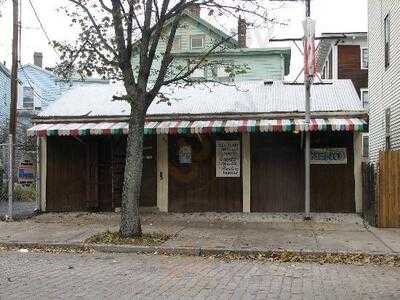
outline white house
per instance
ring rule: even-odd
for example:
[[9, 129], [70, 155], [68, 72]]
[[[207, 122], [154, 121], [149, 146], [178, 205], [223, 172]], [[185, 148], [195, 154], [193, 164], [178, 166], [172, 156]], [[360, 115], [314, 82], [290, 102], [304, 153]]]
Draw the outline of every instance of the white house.
[[369, 147], [371, 160], [376, 162], [380, 150], [389, 149], [400, 149], [400, 51], [398, 50], [400, 47], [400, 1], [396, 0], [369, 0], [369, 90], [369, 109], [370, 115], [369, 124], [370, 142]]

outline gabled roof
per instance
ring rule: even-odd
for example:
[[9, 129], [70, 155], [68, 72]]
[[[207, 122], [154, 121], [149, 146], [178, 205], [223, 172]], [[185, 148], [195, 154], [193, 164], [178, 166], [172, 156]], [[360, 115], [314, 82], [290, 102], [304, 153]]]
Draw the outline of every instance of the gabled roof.
[[[216, 117], [228, 114], [272, 114], [276, 113], [287, 114], [304, 112], [304, 85], [287, 84], [281, 81], [268, 82], [258, 81], [249, 81], [247, 82], [237, 82], [235, 86], [228, 86], [224, 84], [211, 84], [207, 87], [204, 83], [183, 87], [166, 87], [163, 91], [164, 95], [171, 97], [170, 103], [160, 102], [160, 99], [155, 99], [147, 111], [147, 116], [156, 119], [165, 117], [178, 118], [182, 116], [203, 116]], [[73, 87], [38, 116], [43, 118], [94, 117], [128, 117], [131, 109], [127, 102], [113, 100], [113, 96], [123, 94], [123, 86], [119, 84], [93, 84], [89, 85], [82, 85]], [[312, 103], [311, 108], [312, 112], [349, 113], [359, 112], [361, 114], [366, 114], [355, 90], [351, 80], [335, 80], [330, 83], [314, 85], [311, 90]]]
[[22, 81], [24, 86], [29, 87], [33, 87], [35, 91], [35, 95], [38, 97], [42, 107], [47, 106], [51, 102], [57, 99], [62, 93], [64, 91], [68, 89], [69, 85], [58, 80], [56, 75], [52, 72], [41, 68], [35, 65], [31, 64], [25, 64], [19, 68], [18, 73], [18, 78]]
[[9, 70], [8, 69], [4, 64], [0, 63], [0, 72], [4, 73], [8, 78], [11, 78], [11, 74]]
[[[192, 20], [193, 22], [201, 25], [217, 35], [218, 35], [223, 39], [229, 39], [226, 43], [231, 43], [234, 47], [238, 47], [239, 46], [238, 41], [234, 38], [230, 38], [230, 36], [210, 23], [203, 19], [204, 18], [194, 16], [186, 12], [182, 12], [182, 16], [186, 17]], [[167, 27], [171, 25], [174, 19], [173, 17], [166, 22], [164, 26]], [[134, 43], [134, 48], [140, 41], [140, 39]]]
[[318, 49], [317, 54], [317, 68], [318, 72], [321, 72], [326, 59], [329, 54], [332, 44], [337, 43], [338, 41], [359, 39], [357, 40], [367, 40], [368, 34], [367, 32], [331, 32], [327, 33], [322, 33], [321, 36], [326, 39], [321, 39]]

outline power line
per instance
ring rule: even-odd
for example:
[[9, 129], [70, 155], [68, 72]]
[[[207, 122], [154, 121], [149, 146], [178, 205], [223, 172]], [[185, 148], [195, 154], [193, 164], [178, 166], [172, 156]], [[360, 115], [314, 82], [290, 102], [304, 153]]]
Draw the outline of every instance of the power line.
[[45, 36], [51, 46], [51, 47], [55, 53], [59, 56], [59, 54], [55, 48], [53, 47], [52, 42], [42, 22], [41, 21], [36, 9], [35, 8], [31, 0], [29, 0], [29, 3], [32, 9], [39, 24], [41, 28], [41, 29]]

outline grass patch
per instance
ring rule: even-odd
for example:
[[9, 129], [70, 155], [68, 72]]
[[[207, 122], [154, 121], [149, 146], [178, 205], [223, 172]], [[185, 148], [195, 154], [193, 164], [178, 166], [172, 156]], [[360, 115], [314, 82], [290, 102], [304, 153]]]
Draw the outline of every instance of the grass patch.
[[102, 244], [123, 245], [127, 245], [150, 246], [159, 246], [170, 238], [170, 236], [164, 234], [156, 233], [144, 234], [138, 238], [125, 238], [121, 236], [119, 232], [106, 231], [106, 232], [89, 237], [85, 242], [95, 244]]

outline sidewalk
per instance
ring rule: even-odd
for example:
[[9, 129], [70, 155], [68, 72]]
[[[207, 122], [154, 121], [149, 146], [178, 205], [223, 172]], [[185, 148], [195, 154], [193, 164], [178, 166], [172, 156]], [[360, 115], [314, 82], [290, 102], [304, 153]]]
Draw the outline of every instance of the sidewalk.
[[[158, 232], [172, 235], [172, 238], [161, 245], [159, 249], [183, 249], [221, 251], [276, 251], [348, 253], [382, 254], [393, 254], [400, 255], [400, 229], [377, 229], [364, 225], [363, 220], [356, 215], [336, 214], [314, 214], [313, 221], [303, 222], [301, 214], [262, 214], [254, 213], [250, 214], [236, 213], [232, 214], [220, 213], [172, 214], [146, 212], [142, 214], [143, 232]], [[16, 222], [0, 222], [0, 244], [56, 244], [81, 245], [89, 236], [109, 230], [117, 231], [119, 227], [119, 214], [113, 213], [72, 213], [58, 214], [50, 213], [35, 216], [30, 219]]]

